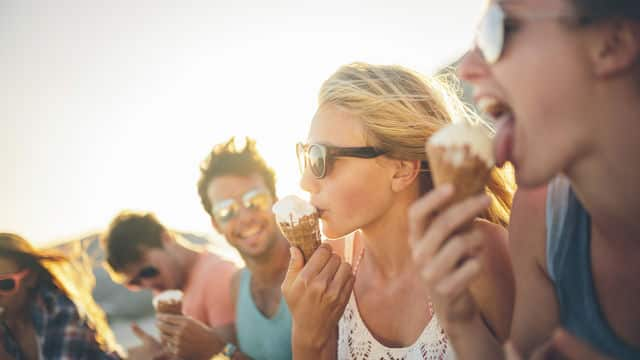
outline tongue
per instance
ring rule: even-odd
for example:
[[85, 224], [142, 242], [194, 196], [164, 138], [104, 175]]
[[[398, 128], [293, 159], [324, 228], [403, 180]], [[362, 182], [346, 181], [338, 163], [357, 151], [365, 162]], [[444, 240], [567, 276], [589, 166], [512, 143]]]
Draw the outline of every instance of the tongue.
[[506, 114], [498, 118], [496, 134], [494, 140], [494, 153], [497, 166], [501, 166], [508, 160], [511, 155], [513, 140], [514, 121], [511, 114]]

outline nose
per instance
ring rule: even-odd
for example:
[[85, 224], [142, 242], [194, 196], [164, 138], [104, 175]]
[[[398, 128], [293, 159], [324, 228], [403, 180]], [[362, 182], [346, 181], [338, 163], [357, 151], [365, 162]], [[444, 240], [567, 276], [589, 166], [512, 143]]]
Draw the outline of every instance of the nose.
[[233, 219], [232, 219], [228, 222], [234, 222], [243, 226], [245, 226], [252, 222], [256, 213], [254, 210], [247, 208], [243, 206], [239, 206], [236, 214]]
[[458, 77], [465, 81], [472, 83], [476, 82], [480, 79], [488, 75], [489, 71], [489, 68], [478, 48], [474, 47], [465, 54], [460, 61], [457, 68]]

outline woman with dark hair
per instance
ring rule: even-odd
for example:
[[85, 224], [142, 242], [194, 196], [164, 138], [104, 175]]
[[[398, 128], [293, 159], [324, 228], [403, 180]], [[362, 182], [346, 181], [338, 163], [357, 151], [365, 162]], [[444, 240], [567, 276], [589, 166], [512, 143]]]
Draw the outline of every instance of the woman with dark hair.
[[94, 279], [61, 254], [52, 251], [36, 250], [24, 239], [18, 235], [7, 233], [0, 233], [0, 359], [26, 360], [37, 359], [55, 360], [60, 359], [119, 359], [114, 336], [107, 324], [104, 313], [96, 304], [91, 295]]
[[[475, 48], [464, 57], [459, 66], [459, 75], [474, 86], [474, 99], [483, 111], [496, 120], [498, 130], [494, 140], [494, 152], [499, 164], [509, 161], [513, 164], [519, 189], [515, 196], [509, 229], [509, 243], [516, 281], [516, 296], [510, 336], [515, 347], [528, 357], [546, 343], [546, 349], [577, 359], [606, 356], [624, 359], [640, 359], [640, 308], [636, 305], [640, 295], [640, 223], [637, 218], [640, 207], [640, 161], [640, 1], [633, 0], [492, 0], [478, 28]], [[445, 239], [447, 246], [464, 246], [465, 233], [452, 235], [451, 225], [462, 221], [461, 214], [441, 208], [447, 195], [435, 190], [415, 205], [415, 213], [427, 218], [436, 214], [431, 226], [423, 231], [417, 242], [440, 243]], [[462, 300], [473, 274], [460, 275], [457, 268], [437, 268], [445, 254], [441, 250], [435, 257], [423, 258], [421, 270], [438, 276], [458, 291], [447, 294], [453, 312], [477, 314], [476, 304]], [[499, 345], [487, 341], [472, 349], [479, 342], [461, 341], [457, 354], [470, 354], [469, 358], [498, 358], [502, 356]], [[483, 334], [473, 331], [470, 322], [459, 321], [449, 327], [451, 339], [479, 339]]]

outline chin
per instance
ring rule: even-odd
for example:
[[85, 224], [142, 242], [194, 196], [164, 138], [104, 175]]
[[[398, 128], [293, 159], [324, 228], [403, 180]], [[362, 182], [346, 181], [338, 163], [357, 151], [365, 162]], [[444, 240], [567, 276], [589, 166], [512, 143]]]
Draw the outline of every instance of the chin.
[[330, 240], [338, 239], [343, 237], [347, 235], [353, 231], [342, 231], [339, 229], [335, 229], [330, 227], [325, 224], [327, 223], [323, 223], [323, 225], [321, 229], [322, 235], [326, 238]]
[[530, 170], [523, 167], [515, 167], [515, 173], [516, 183], [518, 187], [527, 188], [533, 188], [543, 186], [549, 183], [559, 172], [540, 171], [540, 169], [532, 169]]

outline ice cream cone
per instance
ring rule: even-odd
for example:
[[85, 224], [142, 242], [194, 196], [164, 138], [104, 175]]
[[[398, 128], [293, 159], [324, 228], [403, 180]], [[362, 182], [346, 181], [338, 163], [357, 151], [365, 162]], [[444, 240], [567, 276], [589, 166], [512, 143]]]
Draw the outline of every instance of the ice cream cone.
[[460, 201], [466, 198], [483, 192], [490, 176], [490, 171], [494, 164], [491, 142], [488, 132], [483, 128], [463, 123], [449, 125], [434, 134], [426, 145], [426, 150], [432, 179], [436, 187], [449, 183], [455, 187], [455, 193], [449, 204]]
[[273, 208], [279, 228], [291, 245], [297, 247], [302, 251], [305, 263], [306, 263], [313, 253], [321, 244], [321, 236], [319, 226], [319, 220], [317, 212], [315, 208], [306, 202], [294, 196], [288, 196], [275, 203]]
[[303, 253], [305, 264], [313, 253], [321, 244], [321, 239], [317, 215], [308, 215], [301, 218], [297, 224], [292, 221], [288, 222], [278, 222], [279, 226], [283, 234], [292, 246], [298, 247]]
[[161, 293], [154, 297], [152, 302], [155, 309], [157, 313], [164, 313], [178, 315], [182, 315], [182, 299], [183, 295], [182, 291], [178, 290], [168, 290]]

